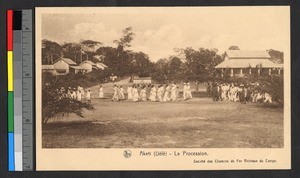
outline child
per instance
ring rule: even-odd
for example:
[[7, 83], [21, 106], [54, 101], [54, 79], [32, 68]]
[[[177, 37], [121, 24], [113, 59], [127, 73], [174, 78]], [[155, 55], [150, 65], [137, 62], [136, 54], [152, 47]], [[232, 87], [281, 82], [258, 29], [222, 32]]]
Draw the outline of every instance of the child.
[[100, 85], [99, 89], [98, 93], [99, 91], [98, 95], [99, 93], [99, 98], [102, 99], [104, 98], [104, 95], [102, 85]]
[[91, 90], [89, 89], [86, 94], [86, 98], [88, 103], [91, 103]]

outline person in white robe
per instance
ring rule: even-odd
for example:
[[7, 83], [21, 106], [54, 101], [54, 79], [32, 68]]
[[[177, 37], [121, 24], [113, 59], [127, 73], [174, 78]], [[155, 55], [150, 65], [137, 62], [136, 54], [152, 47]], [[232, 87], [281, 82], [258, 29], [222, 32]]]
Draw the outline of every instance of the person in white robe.
[[177, 97], [176, 99], [176, 93], [177, 87], [175, 83], [172, 85], [171, 91], [171, 95], [170, 100], [175, 101], [176, 101]]
[[156, 98], [157, 92], [156, 88], [153, 84], [150, 92], [151, 97], [150, 95], [150, 100], [152, 101], [156, 101]]
[[76, 94], [75, 90], [72, 90], [71, 93], [71, 97], [72, 99], [76, 99]]
[[77, 90], [76, 93], [78, 102], [79, 101], [83, 100], [82, 99], [82, 94], [80, 90]]
[[170, 86], [168, 85], [167, 84], [165, 89], [163, 101], [166, 102], [170, 100], [170, 96], [169, 98], [170, 92]]
[[113, 92], [113, 96], [111, 100], [114, 101], [114, 100], [119, 101], [118, 90], [118, 89], [117, 85], [114, 85], [113, 90], [114, 94]]
[[135, 102], [139, 101], [139, 94], [136, 86], [134, 85], [132, 90], [133, 100]]
[[266, 92], [265, 92], [264, 96], [265, 94], [264, 99], [265, 97], [264, 102], [264, 103], [268, 103], [266, 102], [272, 103], [272, 98], [270, 94]]
[[157, 93], [157, 97], [159, 102], [160, 102], [164, 99], [162, 97], [163, 91], [163, 87], [161, 84], [158, 88]]
[[187, 98], [187, 85], [188, 84], [184, 83], [183, 88], [183, 99], [186, 100]]
[[125, 99], [124, 90], [122, 86], [120, 86], [119, 89], [119, 95], [121, 100], [124, 100]]
[[131, 100], [132, 100], [132, 86], [128, 86], [127, 91], [128, 96], [127, 94], [127, 96], [128, 98], [126, 99]]
[[86, 98], [88, 103], [91, 103], [91, 90], [89, 89], [86, 93]]
[[104, 94], [102, 85], [100, 85], [98, 92], [99, 98], [102, 99], [104, 98]]
[[186, 91], [187, 97], [187, 99], [192, 99], [192, 95], [191, 90], [190, 83], [187, 83]]
[[140, 97], [142, 101], [147, 101], [147, 98], [145, 86], [144, 88], [143, 86], [140, 92]]

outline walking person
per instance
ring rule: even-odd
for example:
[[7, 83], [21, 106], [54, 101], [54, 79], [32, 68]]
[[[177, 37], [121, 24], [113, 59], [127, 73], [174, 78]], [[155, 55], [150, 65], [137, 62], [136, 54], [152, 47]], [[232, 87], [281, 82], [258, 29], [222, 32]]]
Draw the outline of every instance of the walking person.
[[118, 89], [117, 85], [114, 85], [113, 90], [113, 96], [111, 100], [114, 101], [114, 100], [119, 101], [118, 90]]
[[124, 100], [125, 98], [124, 94], [124, 90], [122, 86], [120, 86], [119, 89], [119, 95], [121, 100]]
[[172, 85], [171, 92], [171, 96], [170, 100], [175, 101], [177, 100], [176, 96], [176, 93], [177, 87], [175, 83]]
[[134, 85], [132, 90], [133, 100], [135, 102], [139, 101], [139, 94], [136, 86]]
[[91, 90], [89, 88], [88, 91], [86, 93], [86, 98], [88, 103], [91, 103]]
[[192, 99], [192, 96], [190, 83], [187, 83], [186, 93], [187, 95], [187, 99]]
[[102, 85], [100, 85], [98, 92], [99, 98], [102, 99], [104, 98], [104, 94]]
[[166, 102], [170, 100], [169, 95], [170, 90], [170, 86], [167, 84], [165, 89], [163, 101]]
[[131, 100], [132, 100], [132, 86], [128, 86], [127, 91], [128, 96], [127, 94], [127, 96], [128, 98], [126, 99]]

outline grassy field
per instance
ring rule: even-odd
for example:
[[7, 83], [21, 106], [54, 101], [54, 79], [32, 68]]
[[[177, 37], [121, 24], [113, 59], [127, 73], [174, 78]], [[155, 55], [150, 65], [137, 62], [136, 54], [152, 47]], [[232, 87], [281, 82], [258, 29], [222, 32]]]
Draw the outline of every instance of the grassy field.
[[197, 148], [236, 148], [240, 147], [245, 148], [278, 148], [283, 147], [283, 110], [275, 108], [267, 107], [262, 104], [246, 103], [248, 104], [235, 103], [228, 101], [218, 102], [214, 102], [209, 98], [197, 98], [187, 101], [183, 101], [163, 103], [153, 102], [139, 102], [137, 103], [128, 101], [112, 102], [108, 99], [103, 100], [97, 99], [91, 100], [96, 111], [84, 111], [85, 118], [79, 118], [73, 115], [50, 122], [42, 127], [43, 148]]

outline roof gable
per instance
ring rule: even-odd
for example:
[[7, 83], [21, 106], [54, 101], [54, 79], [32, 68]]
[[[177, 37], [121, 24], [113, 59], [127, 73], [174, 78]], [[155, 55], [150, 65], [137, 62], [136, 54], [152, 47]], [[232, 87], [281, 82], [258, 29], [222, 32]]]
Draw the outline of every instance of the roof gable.
[[96, 65], [98, 65], [104, 68], [109, 67], [104, 64], [100, 62], [97, 62]]
[[89, 64], [93, 66], [96, 64], [91, 61], [86, 60], [84, 61], [79, 65], [81, 65], [85, 63]]
[[233, 59], [237, 58], [239, 59], [243, 58], [250, 59], [269, 59], [270, 57], [270, 55], [266, 52], [268, 51], [256, 51], [240, 50], [228, 50], [225, 52], [229, 59]]
[[65, 62], [70, 65], [77, 65], [77, 63], [72, 60], [68, 58], [61, 58], [54, 62], [55, 63], [56, 63], [61, 60]]

